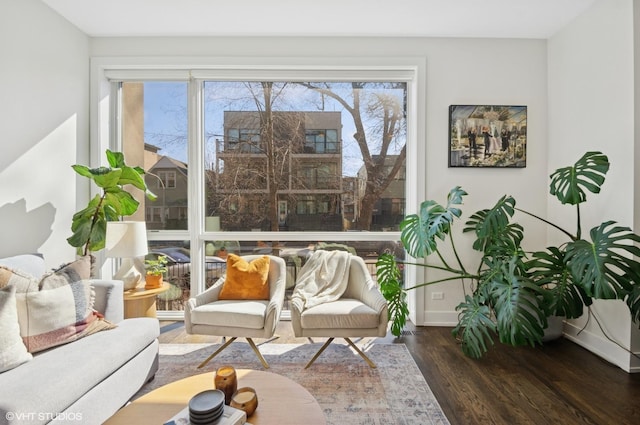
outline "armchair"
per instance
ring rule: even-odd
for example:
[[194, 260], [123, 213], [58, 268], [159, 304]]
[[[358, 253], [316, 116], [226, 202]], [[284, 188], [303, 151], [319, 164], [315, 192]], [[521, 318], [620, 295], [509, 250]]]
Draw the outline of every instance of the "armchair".
[[[363, 259], [355, 255], [347, 254], [349, 258], [346, 289], [338, 299], [332, 300], [324, 300], [319, 304], [310, 302], [301, 295], [305, 292], [304, 287], [298, 287], [298, 285], [314, 286], [317, 282], [298, 282], [291, 302], [291, 318], [295, 337], [329, 337], [325, 343], [308, 363], [305, 368], [310, 367], [313, 363], [336, 337], [344, 338], [349, 345], [365, 360], [370, 367], [375, 368], [375, 364], [352, 341], [349, 337], [383, 337], [387, 335], [388, 313], [388, 307], [386, 301], [373, 281]], [[313, 254], [318, 255], [319, 251]]]
[[[198, 369], [204, 367], [207, 363], [239, 337], [244, 337], [258, 357], [265, 369], [270, 367], [251, 338], [272, 338], [275, 332], [283, 305], [286, 279], [286, 266], [282, 257], [270, 256], [268, 279], [270, 296], [269, 300], [220, 300], [219, 295], [225, 281], [226, 275], [221, 278], [211, 287], [197, 296], [188, 300], [185, 306], [185, 329], [188, 334], [200, 334], [230, 337], [225, 343], [199, 365]], [[261, 255], [249, 255], [241, 257], [248, 262], [261, 257]]]

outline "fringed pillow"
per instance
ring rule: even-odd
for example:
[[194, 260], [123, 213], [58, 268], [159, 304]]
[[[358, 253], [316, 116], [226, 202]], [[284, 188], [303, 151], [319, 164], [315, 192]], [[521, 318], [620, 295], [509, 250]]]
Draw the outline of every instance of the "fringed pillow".
[[114, 328], [115, 325], [107, 321], [93, 309], [94, 299], [93, 289], [88, 280], [90, 276], [91, 261], [89, 256], [85, 256], [55, 271], [45, 275], [40, 280], [14, 271], [9, 277], [7, 269], [0, 271], [0, 287], [3, 282], [16, 285], [16, 298], [21, 337], [29, 352], [33, 353], [73, 341], [99, 331]]

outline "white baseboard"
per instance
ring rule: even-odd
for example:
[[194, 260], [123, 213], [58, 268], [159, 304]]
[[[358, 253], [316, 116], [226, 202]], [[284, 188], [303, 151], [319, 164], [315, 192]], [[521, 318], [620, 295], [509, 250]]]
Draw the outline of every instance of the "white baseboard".
[[603, 336], [587, 330], [583, 330], [572, 323], [565, 322], [564, 331], [564, 337], [579, 345], [607, 361], [629, 373], [636, 373], [640, 372], [640, 366], [631, 367], [630, 360], [631, 355], [629, 352]]
[[458, 323], [458, 313], [454, 311], [425, 311], [423, 314], [423, 323], [416, 325], [421, 326], [436, 326], [455, 327]]

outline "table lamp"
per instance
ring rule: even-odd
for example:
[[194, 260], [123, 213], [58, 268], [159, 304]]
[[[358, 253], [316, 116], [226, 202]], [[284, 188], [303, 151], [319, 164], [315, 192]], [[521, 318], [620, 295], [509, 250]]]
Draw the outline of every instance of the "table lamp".
[[113, 277], [115, 280], [123, 280], [124, 290], [129, 290], [135, 288], [141, 280], [145, 272], [144, 263], [141, 257], [145, 256], [148, 252], [146, 233], [146, 223], [133, 221], [109, 221], [107, 225], [105, 245], [106, 249], [106, 256], [110, 258], [122, 258], [121, 264], [119, 269]]

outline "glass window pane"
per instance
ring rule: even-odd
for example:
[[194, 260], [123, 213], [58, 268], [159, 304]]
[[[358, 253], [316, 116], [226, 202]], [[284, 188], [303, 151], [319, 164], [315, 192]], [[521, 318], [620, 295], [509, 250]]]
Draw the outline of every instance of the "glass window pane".
[[[137, 165], [146, 170], [145, 179], [146, 184], [157, 196], [155, 202], [141, 196], [137, 198], [141, 203], [139, 210], [147, 220], [147, 228], [151, 230], [168, 230], [187, 229], [188, 196], [187, 127], [187, 82], [124, 82], [122, 86], [122, 125], [123, 151], [129, 165]], [[143, 219], [142, 216], [131, 219]]]
[[405, 252], [400, 241], [342, 241], [330, 242], [294, 241], [283, 242], [256, 240], [254, 241], [209, 241], [205, 243], [205, 251], [207, 256], [206, 269], [207, 280], [206, 287], [211, 286], [224, 272], [224, 264], [219, 264], [226, 259], [226, 255], [231, 252], [241, 255], [249, 255], [253, 254], [278, 256], [284, 259], [286, 264], [286, 294], [285, 309], [288, 309], [288, 302], [293, 292], [298, 273], [310, 257], [314, 251], [319, 249], [348, 251], [363, 258], [371, 275], [372, 279], [376, 282], [376, 264], [378, 256], [383, 253], [391, 253], [399, 260], [404, 260]]
[[[404, 181], [397, 178], [404, 175], [406, 135], [406, 84], [385, 82], [251, 82], [207, 81], [204, 85], [204, 115], [206, 187], [206, 215], [220, 218], [220, 230], [227, 231], [337, 231], [360, 230], [368, 231], [397, 230], [402, 216], [396, 213], [405, 207], [380, 209], [379, 204], [404, 203], [405, 195]], [[292, 206], [284, 226], [278, 206], [282, 203]]]

